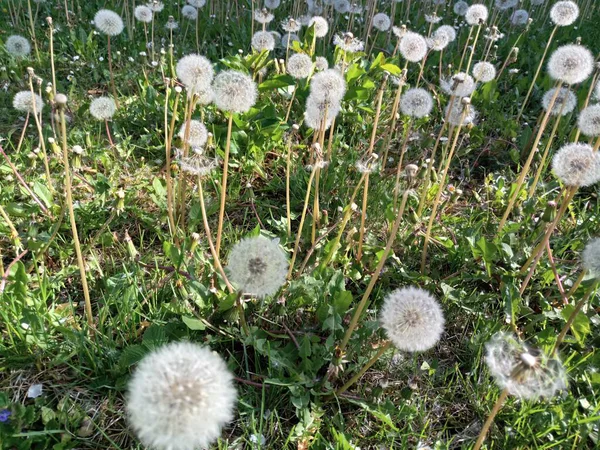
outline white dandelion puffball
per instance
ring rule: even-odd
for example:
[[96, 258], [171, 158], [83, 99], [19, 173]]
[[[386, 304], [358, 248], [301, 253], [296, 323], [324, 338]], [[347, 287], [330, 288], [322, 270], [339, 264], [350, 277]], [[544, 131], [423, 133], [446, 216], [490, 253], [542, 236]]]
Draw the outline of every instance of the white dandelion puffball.
[[148, 7], [144, 5], [137, 5], [134, 11], [134, 15], [137, 20], [141, 22], [147, 23], [151, 22], [153, 17], [153, 13], [151, 9]]
[[553, 79], [562, 81], [569, 84], [574, 84], [579, 83], [587, 79], [591, 74], [594, 68], [594, 58], [591, 52], [587, 48], [580, 45], [569, 44], [560, 47], [554, 51], [548, 62], [548, 72]]
[[402, 96], [400, 102], [400, 109], [403, 114], [417, 118], [421, 118], [430, 114], [433, 107], [433, 100], [431, 95], [425, 89], [419, 88], [413, 88], [406, 91]]
[[105, 34], [110, 36], [114, 36], [118, 35], [123, 31], [124, 27], [123, 21], [119, 15], [113, 11], [106, 9], [102, 9], [97, 12], [94, 17], [94, 23], [97, 29], [101, 32]]
[[179, 26], [178, 22], [175, 21], [173, 17], [174, 16], [169, 16], [169, 17], [165, 26], [168, 30], [174, 30], [178, 28]]
[[460, 16], [465, 16], [468, 10], [469, 6], [466, 2], [461, 0], [461, 1], [456, 2], [453, 8], [454, 13]]
[[334, 36], [333, 43], [344, 51], [353, 53], [361, 51], [364, 49], [364, 42], [354, 37], [352, 33], [347, 32], [342, 34], [337, 34]]
[[575, 2], [571, 1], [557, 1], [552, 7], [550, 11], [550, 18], [555, 25], [560, 26], [567, 26], [573, 24], [577, 19], [579, 15], [579, 8]]
[[565, 389], [567, 385], [566, 372], [563, 365], [558, 359], [550, 358], [538, 350], [530, 347], [520, 341], [512, 334], [500, 332], [494, 335], [486, 345], [486, 355], [485, 360], [491, 374], [501, 389], [507, 389], [510, 394], [524, 399], [551, 398], [558, 392]]
[[222, 357], [208, 348], [191, 342], [175, 342], [163, 346], [146, 355], [139, 364], [129, 381], [126, 408], [130, 424], [143, 445], [158, 450], [186, 450], [206, 448], [218, 439], [224, 426], [232, 421], [237, 395], [233, 382], [233, 377]]
[[282, 29], [288, 33], [296, 33], [301, 29], [302, 25], [299, 21], [291, 17], [286, 20], [282, 22], [281, 21], [281, 25]]
[[27, 57], [31, 51], [31, 45], [27, 39], [19, 35], [12, 35], [7, 38], [5, 44], [5, 48], [8, 53], [14, 57], [21, 58]]
[[272, 240], [263, 236], [244, 238], [234, 245], [229, 254], [227, 270], [231, 282], [244, 293], [252, 294], [260, 299], [275, 294], [285, 282], [289, 265], [286, 255], [279, 245], [278, 240]]
[[596, 105], [589, 106], [581, 111], [578, 120], [578, 126], [582, 133], [587, 136], [600, 136], [600, 104], [594, 104]]
[[595, 278], [600, 278], [600, 238], [596, 238], [589, 241], [588, 242], [585, 247], [582, 256], [583, 264], [584, 268], [592, 274]]
[[450, 110], [450, 103], [446, 106], [444, 114], [450, 124], [454, 126], [465, 126], [469, 125], [474, 124], [478, 117], [478, 113], [475, 108], [471, 105], [464, 105], [462, 102], [455, 99], [452, 103], [452, 107]]
[[405, 33], [400, 41], [399, 50], [404, 59], [411, 62], [419, 62], [427, 55], [427, 43], [424, 37], [417, 33], [409, 31]]
[[488, 10], [486, 6], [482, 4], [474, 4], [469, 7], [465, 15], [465, 19], [468, 24], [472, 26], [481, 24], [487, 21], [489, 15]]
[[188, 90], [194, 93], [209, 88], [214, 76], [214, 70], [211, 62], [206, 57], [195, 54], [191, 54], [181, 58], [176, 65], [176, 73], [179, 79], [185, 86]]
[[383, 13], [378, 13], [373, 16], [372, 23], [373, 27], [382, 32], [383, 32], [387, 31], [390, 27], [391, 26], [391, 22], [390, 18], [387, 14]]
[[409, 352], [421, 352], [429, 349], [436, 345], [444, 330], [444, 316], [438, 301], [429, 293], [422, 289], [414, 287], [399, 288], [386, 296], [380, 312], [380, 321], [388, 337], [398, 349]]
[[513, 12], [510, 18], [511, 23], [516, 26], [523, 25], [527, 24], [529, 19], [529, 14], [526, 10], [522, 9], [520, 9]]
[[274, 40], [276, 47], [281, 41], [282, 36], [279, 32], [275, 31], [270, 31], [269, 33], [271, 34]]
[[[214, 93], [212, 89], [212, 87], [208, 87], [208, 88], [194, 92], [194, 94], [196, 98], [197, 104], [202, 105], [206, 105], [211, 104], [214, 100]], [[189, 97], [189, 93], [188, 91], [188, 95]]]
[[559, 149], [552, 161], [552, 168], [556, 176], [567, 186], [589, 186], [596, 183], [600, 180], [600, 153], [594, 151], [590, 145], [578, 143], [570, 143]]
[[484, 83], [486, 83], [492, 80], [496, 77], [496, 69], [494, 65], [488, 62], [482, 62], [477, 63], [473, 66], [472, 73], [475, 80]]
[[347, 0], [335, 0], [334, 3], [334, 8], [338, 13], [343, 14], [350, 12], [351, 6], [350, 2]]
[[452, 95], [458, 97], [466, 97], [471, 95], [474, 91], [476, 87], [475, 80], [469, 75], [463, 72], [459, 72], [449, 79], [442, 79], [440, 82], [440, 86], [444, 92], [445, 92], [449, 95]]
[[322, 71], [326, 70], [330, 67], [326, 58], [321, 56], [317, 56], [315, 60], [315, 68], [320, 71]]
[[236, 113], [245, 113], [255, 104], [258, 94], [256, 84], [249, 75], [233, 70], [227, 70], [218, 74], [215, 78], [213, 85], [214, 96], [214, 101], [217, 107], [221, 110]]
[[206, 2], [206, 0], [187, 0], [187, 3], [194, 7], [199, 9], [205, 6]]
[[98, 120], [107, 120], [113, 117], [116, 111], [116, 105], [113, 99], [106, 97], [99, 97], [91, 101], [89, 110], [91, 115]]
[[312, 94], [307, 97], [305, 116], [305, 122], [306, 126], [315, 130], [327, 130], [331, 125], [339, 113], [341, 108], [339, 100], [327, 100]]
[[500, 10], [507, 10], [514, 7], [518, 5], [519, 1], [520, 0], [495, 0], [495, 6]]
[[274, 49], [275, 45], [275, 40], [273, 36], [270, 32], [266, 31], [257, 31], [253, 36], [251, 42], [252, 47], [255, 51], [260, 52], [265, 51], [270, 51]]
[[289, 57], [287, 62], [286, 69], [289, 74], [296, 79], [302, 79], [307, 78], [310, 74], [313, 68], [313, 63], [310, 57], [305, 54], [298, 53]]
[[283, 36], [281, 42], [281, 46], [285, 48], [292, 47], [294, 41], [299, 42], [300, 42], [300, 39], [298, 35], [294, 33], [288, 33]]
[[577, 99], [574, 93], [569, 88], [559, 88], [559, 93], [556, 96], [556, 94], [557, 88], [552, 88], [545, 93], [542, 99], [542, 105], [544, 110], [548, 111], [551, 102], [555, 95], [556, 97], [550, 112], [553, 115], [566, 115], [573, 111], [577, 104]]
[[181, 13], [183, 17], [189, 20], [196, 20], [198, 17], [198, 10], [194, 7], [190, 5], [184, 5], [182, 8]]
[[426, 39], [427, 44], [430, 49], [436, 51], [440, 51], [444, 49], [448, 45], [450, 41], [447, 33], [438, 33], [434, 32], [431, 37]]
[[271, 22], [274, 18], [274, 15], [271, 13], [265, 8], [261, 9], [263, 10], [255, 10], [254, 17], [256, 21], [262, 24], [267, 24]]
[[321, 38], [327, 35], [329, 28], [328, 23], [326, 19], [320, 16], [315, 16], [310, 19], [308, 26], [314, 26], [314, 33], [317, 38]]
[[178, 135], [182, 140], [187, 142], [191, 147], [199, 148], [203, 147], [206, 143], [208, 138], [208, 132], [205, 125], [201, 122], [197, 120], [189, 120], [189, 130], [187, 130], [188, 137], [186, 141], [186, 124], [182, 125], [178, 134]]
[[342, 74], [337, 69], [327, 69], [318, 73], [312, 77], [310, 85], [310, 93], [316, 98], [334, 102], [339, 102], [344, 97], [346, 90], [346, 83]]
[[13, 107], [19, 111], [29, 113], [33, 113], [35, 108], [36, 113], [38, 114], [42, 111], [44, 104], [42, 98], [37, 94], [33, 94], [29, 91], [21, 91], [14, 95], [13, 102]]
[[456, 38], [456, 31], [453, 26], [447, 25], [443, 25], [441, 26], [435, 30], [434, 34], [438, 35], [441, 34], [445, 34], [447, 37], [449, 42], [453, 42]]
[[274, 10], [272, 9], [277, 9], [280, 5], [280, 0], [265, 0], [264, 2], [264, 6], [269, 9]]

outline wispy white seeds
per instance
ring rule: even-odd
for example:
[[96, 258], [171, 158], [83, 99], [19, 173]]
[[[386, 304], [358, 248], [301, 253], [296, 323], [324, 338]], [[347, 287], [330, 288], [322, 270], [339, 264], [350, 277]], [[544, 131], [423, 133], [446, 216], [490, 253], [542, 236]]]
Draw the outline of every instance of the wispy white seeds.
[[289, 74], [296, 79], [300, 79], [307, 78], [310, 74], [313, 68], [313, 63], [310, 57], [305, 54], [298, 53], [289, 57], [287, 62], [286, 69]]
[[594, 136], [592, 137], [600, 136], [600, 104], [595, 104], [588, 107], [582, 110], [579, 116], [578, 121], [578, 126], [582, 133], [587, 136]]
[[[199, 148], [203, 147], [206, 143], [208, 138], [208, 132], [205, 125], [201, 122], [197, 120], [189, 120], [189, 129], [187, 132], [188, 136], [187, 139], [187, 143], [192, 147]], [[186, 124], [183, 124], [180, 129], [178, 135], [182, 140], [186, 141]]]
[[264, 3], [265, 7], [272, 10], [278, 8], [280, 5], [281, 1], [279, 0], [265, 0]]
[[584, 268], [592, 274], [595, 278], [600, 278], [600, 238], [596, 238], [589, 241], [586, 245], [582, 255], [582, 259]]
[[326, 19], [320, 16], [315, 16], [310, 19], [308, 26], [314, 26], [314, 33], [317, 38], [321, 38], [327, 35], [329, 28], [328, 23]]
[[502, 11], [507, 10], [514, 7], [518, 5], [519, 1], [520, 0], [495, 0], [495, 7]]
[[195, 93], [209, 88], [214, 76], [214, 70], [211, 62], [206, 57], [195, 54], [191, 54], [181, 58], [177, 63], [176, 68], [176, 73], [179, 79], [185, 86], [188, 90]]
[[594, 151], [590, 145], [578, 143], [571, 143], [562, 147], [555, 155], [552, 162], [552, 168], [555, 175], [561, 182], [567, 186], [589, 186], [596, 183], [600, 180], [600, 153]]
[[559, 47], [551, 56], [548, 62], [548, 71], [551, 78], [562, 81], [569, 84], [574, 84], [579, 83], [587, 79], [592, 73], [594, 66], [594, 58], [591, 52], [587, 48], [580, 45], [569, 44]]
[[115, 36], [119, 34], [123, 31], [124, 27], [123, 21], [119, 15], [115, 12], [107, 9], [103, 9], [98, 11], [95, 15], [94, 19], [94, 23], [97, 29], [101, 32], [107, 35], [111, 36]]
[[315, 98], [329, 101], [338, 102], [342, 99], [346, 91], [346, 83], [344, 78], [338, 70], [334, 69], [328, 69], [314, 75], [311, 80], [310, 89], [311, 95], [315, 95]]
[[31, 45], [27, 39], [19, 35], [12, 35], [7, 38], [5, 44], [5, 48], [8, 53], [14, 57], [19, 58], [24, 58], [28, 56], [31, 51]]
[[[559, 92], [555, 99], [554, 103], [551, 110], [551, 115], [566, 115], [573, 111], [577, 104], [577, 99], [574, 93], [569, 88], [559, 88]], [[550, 108], [550, 104], [556, 93], [557, 88], [552, 88], [545, 93], [542, 99], [542, 106], [546, 111]]]
[[373, 27], [382, 32], [383, 32], [387, 31], [390, 27], [391, 26], [391, 22], [390, 18], [387, 14], [383, 13], [378, 13], [373, 16], [372, 23]]
[[215, 97], [214, 101], [216, 105], [220, 110], [237, 113], [245, 113], [255, 104], [258, 94], [256, 84], [249, 75], [233, 70], [228, 70], [218, 74], [215, 78], [213, 85], [213, 89]]
[[520, 9], [513, 12], [510, 18], [511, 23], [516, 26], [521, 26], [527, 24], [529, 19], [529, 14], [526, 10], [522, 9]]
[[466, 105], [457, 99], [452, 102], [452, 108], [450, 108], [450, 103], [446, 106], [444, 114], [448, 119], [448, 123], [454, 126], [465, 126], [473, 124], [477, 121], [478, 113], [475, 108], [471, 105]]
[[312, 94], [307, 97], [305, 116], [305, 124], [310, 128], [317, 130], [323, 129], [327, 130], [331, 125], [339, 113], [341, 107], [339, 99], [329, 99]]
[[275, 40], [273, 36], [270, 32], [266, 31], [257, 31], [253, 36], [251, 42], [252, 47], [255, 51], [260, 52], [265, 51], [270, 51], [274, 49], [275, 45]]
[[419, 88], [413, 88], [406, 91], [402, 96], [400, 102], [400, 109], [403, 114], [416, 118], [420, 118], [429, 115], [433, 107], [433, 100], [431, 95], [425, 89]]
[[41, 112], [44, 105], [42, 98], [37, 94], [33, 94], [29, 91], [19, 91], [13, 98], [13, 107], [21, 112], [34, 113], [34, 105], [35, 107], [35, 111], [38, 115]]
[[285, 282], [289, 265], [286, 255], [279, 245], [278, 241], [269, 239], [263, 236], [259, 236], [243, 239], [234, 245], [229, 254], [228, 263], [226, 270], [232, 283], [242, 292], [261, 298], [274, 295]]
[[455, 3], [453, 9], [454, 13], [460, 16], [465, 16], [468, 10], [469, 6], [465, 1], [459, 0], [459, 1]]
[[291, 17], [281, 23], [281, 26], [283, 30], [289, 33], [296, 33], [301, 29], [302, 25], [299, 21]]
[[337, 34], [334, 36], [333, 43], [338, 47], [347, 52], [358, 52], [364, 50], [364, 42], [354, 37], [352, 33], [347, 32], [342, 34]]
[[199, 9], [205, 6], [206, 2], [206, 0], [187, 0], [187, 3], [194, 7]]
[[116, 105], [113, 99], [106, 97], [99, 97], [91, 101], [89, 112], [94, 118], [98, 120], [107, 120], [111, 118], [115, 114], [116, 110]]
[[443, 79], [440, 81], [440, 85], [443, 91], [450, 95], [453, 95], [459, 97], [467, 97], [471, 95], [475, 89], [476, 85], [474, 79], [469, 75], [463, 72], [459, 72], [449, 79]]
[[465, 15], [465, 19], [468, 24], [472, 26], [481, 24], [486, 22], [488, 18], [489, 13], [487, 7], [482, 4], [475, 4], [470, 6], [467, 10]]
[[389, 338], [398, 349], [410, 352], [421, 352], [429, 349], [436, 345], [443, 333], [445, 320], [440, 306], [437, 300], [425, 290], [414, 287], [399, 288], [391, 293], [385, 298], [380, 314], [380, 321]]
[[320, 71], [322, 71], [326, 70], [330, 67], [326, 58], [321, 56], [317, 56], [315, 60], [315, 68]]
[[445, 34], [447, 37], [449, 42], [455, 41], [456, 37], [456, 31], [453, 26], [447, 25], [443, 25], [441, 26], [435, 30], [434, 34], [438, 35], [441, 34]]
[[496, 77], [496, 69], [494, 65], [488, 62], [482, 62], [484, 61], [476, 63], [473, 67], [472, 72], [475, 81], [486, 83], [492, 80]]
[[577, 19], [579, 15], [579, 8], [575, 2], [571, 1], [557, 1], [552, 7], [550, 11], [550, 17], [552, 21], [558, 26], [567, 26], [573, 24]]
[[203, 346], [188, 342], [176, 342], [165, 345], [145, 356], [136, 369], [128, 384], [126, 407], [130, 424], [144, 446], [157, 450], [187, 450], [199, 448], [206, 448], [217, 440], [223, 427], [232, 420], [237, 395], [232, 376], [225, 362], [218, 354]]
[[144, 5], [137, 5], [134, 11], [134, 15], [137, 20], [144, 23], [149, 23], [151, 22], [153, 17], [153, 13], [151, 9], [148, 7]]
[[189, 20], [196, 20], [198, 16], [198, 10], [194, 7], [191, 5], [184, 5], [182, 8], [181, 12], [183, 17]]
[[427, 55], [427, 43], [424, 37], [417, 33], [413, 32], [407, 31], [400, 40], [399, 50], [404, 59], [411, 62], [417, 62], [422, 60]]

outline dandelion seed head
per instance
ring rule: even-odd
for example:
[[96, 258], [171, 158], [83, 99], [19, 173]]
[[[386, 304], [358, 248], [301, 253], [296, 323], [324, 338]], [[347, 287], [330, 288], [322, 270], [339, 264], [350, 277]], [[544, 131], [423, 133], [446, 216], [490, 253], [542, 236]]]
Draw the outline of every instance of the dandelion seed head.
[[218, 160], [214, 158], [210, 158], [195, 149], [191, 156], [185, 157], [182, 155], [176, 160], [183, 171], [191, 175], [196, 176], [204, 177], [210, 174], [218, 165]]
[[97, 29], [101, 32], [105, 34], [110, 36], [114, 36], [118, 35], [122, 32], [124, 28], [124, 24], [122, 19], [116, 12], [106, 9], [101, 9], [95, 14], [94, 19], [94, 23]]
[[495, 4], [496, 8], [503, 11], [506, 10], [513, 8], [518, 5], [519, 1], [520, 0], [495, 0]]
[[600, 180], [600, 153], [594, 151], [590, 145], [578, 143], [571, 143], [565, 145], [557, 151], [552, 161], [552, 168], [556, 177], [560, 179], [566, 186], [589, 186], [596, 183]]
[[406, 91], [402, 96], [400, 102], [400, 109], [403, 114], [416, 118], [420, 118], [429, 115], [433, 107], [433, 100], [431, 95], [425, 89], [419, 88], [413, 88]]
[[293, 44], [294, 41], [300, 42], [300, 39], [298, 35], [294, 33], [288, 33], [290, 34], [285, 34], [282, 38], [281, 43], [282, 47], [287, 48], [291, 48]]
[[454, 13], [460, 16], [465, 16], [468, 10], [469, 6], [465, 1], [459, 0], [461, 1], [456, 2], [454, 5], [453, 9]]
[[399, 50], [404, 59], [411, 62], [417, 62], [422, 60], [427, 55], [427, 43], [424, 37], [417, 33], [413, 32], [407, 31], [400, 40]]
[[204, 7], [206, 3], [206, 0], [187, 0], [187, 3], [194, 7], [199, 9]]
[[336, 118], [340, 111], [340, 106], [339, 99], [328, 99], [311, 94], [307, 99], [305, 114], [305, 124], [310, 128], [317, 130], [323, 129], [326, 130], [331, 126], [334, 118]]
[[273, 36], [270, 32], [266, 31], [257, 31], [253, 36], [251, 42], [252, 47], [255, 51], [260, 52], [265, 51], [270, 51], [274, 49], [275, 45], [275, 40]]
[[328, 23], [326, 19], [320, 16], [315, 16], [310, 19], [308, 26], [314, 26], [314, 33], [317, 38], [321, 38], [327, 35], [328, 31], [329, 31], [329, 27]]
[[311, 80], [310, 89], [311, 95], [324, 100], [340, 102], [346, 91], [346, 83], [342, 74], [337, 69], [327, 69], [314, 75]]
[[338, 47], [347, 52], [355, 53], [364, 50], [364, 42], [354, 37], [353, 33], [347, 32], [342, 34], [337, 34], [334, 36], [333, 43]]
[[442, 19], [442, 17], [438, 16], [437, 13], [434, 12], [434, 14], [430, 15], [429, 14], [425, 14], [425, 18], [426, 22], [430, 23], [435, 24], [439, 23]]
[[271, 13], [265, 8], [261, 9], [263, 10], [256, 9], [258, 10], [255, 10], [254, 17], [256, 21], [262, 24], [267, 24], [271, 22], [274, 18], [274, 15]]
[[[454, 126], [465, 126], [475, 124], [478, 116], [477, 110], [471, 105], [465, 105], [460, 101], [456, 100], [452, 102], [452, 106], [450, 109], [450, 104], [447, 105], [445, 109], [445, 115], [448, 119], [448, 123]], [[464, 111], [464, 117], [462, 116]]]
[[362, 158], [356, 162], [355, 166], [359, 173], [365, 174], [369, 174], [374, 172], [378, 170], [379, 166], [378, 161], [378, 155], [374, 153]]
[[[573, 111], [577, 104], [577, 99], [574, 93], [569, 88], [558, 88], [559, 92], [555, 99], [554, 103], [551, 109], [551, 115], [566, 115]], [[556, 93], [557, 88], [552, 88], [545, 93], [542, 99], [542, 106], [546, 111], [550, 108], [550, 104]]]
[[321, 56], [318, 56], [315, 60], [315, 68], [320, 71], [322, 71], [326, 70], [330, 67], [326, 58]]
[[189, 20], [196, 20], [198, 16], [198, 10], [194, 7], [191, 5], [184, 5], [182, 8], [181, 12], [183, 17]]
[[448, 79], [444, 79], [440, 80], [440, 86], [444, 92], [445, 92], [449, 95], [453, 95], [459, 97], [466, 97], [471, 95], [474, 91], [476, 87], [474, 79], [469, 75], [463, 72], [461, 72], [456, 74], [452, 77]]
[[137, 5], [134, 11], [134, 15], [137, 20], [141, 22], [147, 23], [151, 22], [153, 17], [153, 13], [151, 9], [148, 7], [144, 5]]
[[600, 238], [590, 239], [586, 245], [582, 254], [582, 259], [584, 268], [588, 271], [595, 277], [600, 279]]
[[180, 81], [185, 85], [188, 90], [193, 93], [208, 89], [209, 88], [214, 76], [214, 70], [211, 62], [206, 57], [195, 54], [191, 54], [183, 57], [176, 63], [176, 73]]
[[298, 53], [289, 57], [287, 62], [286, 69], [289, 74], [296, 79], [302, 79], [307, 78], [310, 74], [313, 68], [313, 63], [311, 59], [307, 54]]
[[440, 51], [447, 47], [450, 41], [448, 33], [441, 32], [443, 33], [434, 32], [431, 37], [426, 39], [427, 44], [429, 48], [435, 51]]
[[29, 91], [19, 91], [13, 98], [13, 107], [19, 111], [29, 113], [33, 113], [35, 108], [36, 113], [40, 113], [43, 109], [44, 103], [41, 97], [37, 94], [33, 94]]
[[263, 236], [259, 236], [242, 239], [234, 245], [229, 254], [227, 271], [231, 281], [240, 291], [262, 298], [274, 295], [285, 282], [289, 264], [286, 256], [277, 241], [269, 239]]
[[[198, 148], [202, 147], [206, 144], [208, 137], [208, 132], [205, 125], [201, 122], [197, 120], [190, 120], [188, 133], [187, 142], [190, 146]], [[181, 139], [185, 141], [186, 129], [187, 128], [186, 124], [183, 124], [180, 129], [178, 135]]]
[[392, 33], [399, 39], [401, 39], [407, 32], [408, 31], [405, 25], [403, 25], [399, 27], [397, 26], [392, 26]]
[[421, 352], [429, 349], [436, 345], [443, 333], [445, 321], [442, 310], [437, 300], [425, 290], [414, 287], [406, 287], [395, 290], [386, 296], [380, 314], [380, 321], [388, 337], [398, 349], [409, 352]]
[[382, 32], [383, 32], [387, 31], [390, 27], [391, 26], [391, 22], [390, 18], [387, 14], [383, 13], [378, 13], [373, 16], [372, 23], [373, 27]]
[[560, 391], [565, 389], [567, 385], [566, 372], [561, 362], [557, 359], [550, 358], [536, 349], [531, 348], [519, 340], [512, 334], [500, 332], [495, 334], [486, 345], [486, 362], [491, 374], [501, 389], [508, 389], [510, 394], [524, 399], [536, 399], [541, 397], [550, 398], [554, 396]]
[[449, 42], [453, 42], [456, 38], [456, 31], [453, 26], [447, 25], [442, 25], [435, 30], [434, 34], [437, 35], [445, 34], [447, 37]]
[[571, 1], [557, 1], [552, 7], [550, 11], [550, 18], [555, 25], [562, 26], [567, 26], [573, 24], [577, 19], [579, 15], [579, 8], [575, 2]]
[[218, 74], [214, 79], [213, 87], [215, 98], [214, 102], [219, 110], [237, 113], [246, 113], [256, 102], [258, 94], [256, 84], [249, 75], [233, 70], [227, 70]]
[[28, 40], [22, 36], [18, 35], [12, 35], [7, 38], [5, 44], [5, 48], [8, 53], [14, 57], [19, 58], [25, 58], [30, 54], [31, 50], [31, 46]]
[[496, 77], [496, 69], [494, 65], [488, 62], [482, 62], [477, 63], [473, 66], [472, 73], [475, 80], [484, 83], [486, 83], [492, 80]]
[[476, 4], [469, 6], [466, 12], [465, 17], [466, 22], [471, 26], [478, 25], [487, 21], [489, 15], [488, 10], [486, 6], [482, 4]]
[[164, 3], [158, 0], [153, 0], [149, 2], [148, 1], [147, 6], [154, 12], [161, 12], [164, 8]]
[[552, 79], [560, 80], [569, 84], [574, 84], [579, 83], [587, 79], [591, 74], [594, 68], [594, 58], [591, 52], [587, 48], [580, 45], [571, 44], [562, 46], [555, 50], [548, 62], [548, 71]]
[[301, 29], [302, 25], [299, 21], [291, 17], [281, 23], [281, 26], [283, 30], [289, 33], [296, 33]]
[[98, 97], [91, 101], [89, 110], [91, 115], [98, 120], [107, 120], [113, 117], [116, 111], [116, 105], [113, 99], [108, 97]]
[[528, 23], [529, 19], [529, 14], [526, 10], [522, 9], [518, 9], [511, 14], [510, 20], [513, 25], [518, 26], [526, 25]]
[[163, 346], [146, 355], [139, 364], [128, 384], [126, 407], [130, 424], [143, 444], [157, 450], [188, 450], [194, 448], [205, 448], [217, 440], [223, 427], [232, 420], [237, 395], [233, 382], [233, 378], [222, 358], [207, 347], [188, 342], [175, 342]]
[[279, 0], [265, 0], [264, 3], [265, 7], [272, 10], [275, 9], [277, 9], [280, 5], [281, 1]]
[[169, 16], [169, 17], [165, 26], [168, 30], [174, 30], [178, 28], [179, 26], [178, 22], [175, 21], [173, 16]]
[[600, 136], [600, 104], [595, 104], [588, 107], [582, 110], [579, 116], [578, 121], [578, 126], [582, 133], [587, 136], [594, 136], [592, 137]]
[[350, 12], [351, 6], [350, 2], [347, 0], [335, 0], [334, 3], [334, 8], [337, 12], [341, 14], [345, 14]]

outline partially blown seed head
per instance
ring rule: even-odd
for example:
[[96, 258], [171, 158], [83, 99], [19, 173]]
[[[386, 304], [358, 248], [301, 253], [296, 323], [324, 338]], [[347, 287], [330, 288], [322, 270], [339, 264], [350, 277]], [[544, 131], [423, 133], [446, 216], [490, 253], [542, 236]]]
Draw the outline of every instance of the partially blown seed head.
[[591, 136], [600, 136], [600, 104], [594, 104], [596, 105], [589, 106], [581, 111], [578, 120], [578, 126], [581, 131], [584, 135]]
[[433, 107], [433, 100], [431, 95], [425, 89], [419, 88], [412, 88], [404, 93], [400, 101], [400, 109], [403, 114], [416, 118], [420, 118], [428, 115], [431, 111]]
[[113, 11], [106, 9], [102, 9], [96, 13], [94, 19], [94, 23], [97, 29], [101, 32], [107, 35], [111, 36], [115, 36], [119, 34], [123, 31], [124, 25], [123, 21], [119, 15]]
[[111, 118], [115, 114], [116, 110], [116, 105], [113, 99], [106, 97], [99, 97], [91, 101], [89, 112], [94, 118], [98, 120], [107, 120]]
[[443, 333], [445, 320], [440, 306], [437, 300], [425, 290], [414, 287], [399, 288], [391, 293], [385, 298], [380, 314], [380, 321], [389, 338], [398, 349], [410, 352], [421, 352], [429, 349], [436, 345]]
[[550, 11], [550, 18], [556, 25], [561, 26], [567, 26], [573, 24], [577, 19], [579, 15], [579, 8], [575, 2], [571, 1], [557, 1], [553, 6]]
[[594, 58], [591, 52], [586, 48], [580, 45], [575, 45], [571, 44], [559, 47], [551, 56], [548, 63], [548, 72], [553, 79], [562, 81], [569, 84], [574, 84], [579, 83], [587, 79], [591, 74], [594, 68]]
[[30, 54], [31, 50], [31, 45], [27, 39], [19, 35], [12, 35], [7, 38], [5, 44], [5, 48], [8, 53], [14, 57], [18, 58], [22, 58], [26, 57]]
[[277, 240], [272, 240], [262, 236], [243, 239], [234, 245], [229, 254], [229, 260], [227, 269], [231, 282], [244, 293], [252, 294], [260, 298], [274, 295], [285, 282], [289, 263]]
[[188, 450], [198, 448], [205, 448], [217, 440], [223, 427], [232, 420], [237, 395], [233, 382], [233, 378], [224, 360], [208, 348], [189, 342], [176, 342], [165, 345], [145, 356], [138, 366], [128, 384], [128, 392], [126, 406], [129, 420], [138, 437], [144, 445], [157, 450]]
[[233, 70], [228, 70], [218, 74], [215, 78], [213, 85], [216, 106], [223, 111], [239, 113], [245, 113], [255, 104], [258, 95], [256, 84], [249, 75]]
[[352, 33], [347, 32], [342, 34], [338, 34], [334, 36], [333, 43], [338, 47], [347, 52], [358, 52], [364, 50], [364, 42], [354, 37]]
[[445, 109], [445, 117], [448, 116], [448, 123], [454, 126], [465, 126], [473, 124], [477, 121], [478, 113], [475, 108], [471, 105], [466, 105], [457, 99], [452, 102], [452, 107], [450, 110], [450, 104], [447, 105]]
[[595, 278], [600, 278], [600, 238], [596, 238], [589, 241], [586, 245], [582, 255], [583, 264], [584, 268], [590, 272]]
[[475, 89], [476, 85], [474, 79], [469, 75], [463, 72], [459, 72], [449, 79], [442, 79], [440, 82], [440, 86], [444, 92], [445, 92], [449, 95], [453, 95], [457, 97], [467, 97], [471, 95]]
[[567, 186], [589, 186], [596, 183], [600, 180], [600, 153], [594, 151], [590, 144], [572, 143], [566, 145], [559, 149], [552, 161], [552, 168], [556, 176]]

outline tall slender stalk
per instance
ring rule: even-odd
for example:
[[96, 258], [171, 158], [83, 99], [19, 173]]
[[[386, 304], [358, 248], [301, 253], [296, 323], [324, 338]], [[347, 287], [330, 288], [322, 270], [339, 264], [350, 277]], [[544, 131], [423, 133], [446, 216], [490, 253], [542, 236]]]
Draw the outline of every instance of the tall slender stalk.
[[[53, 34], [53, 22], [52, 17], [48, 16], [46, 20], [49, 26], [49, 41], [50, 61], [51, 65], [52, 83], [52, 91], [54, 98], [57, 92], [56, 89], [56, 81], [55, 68], [54, 57]], [[67, 10], [66, 14], [67, 18], [68, 23], [68, 12]]]
[[42, 153], [45, 172], [46, 177], [48, 186], [53, 193], [54, 190], [53, 184], [50, 172], [48, 157], [46, 149], [46, 145], [41, 123], [41, 111], [38, 112], [36, 107], [35, 94], [33, 86], [33, 82], [34, 74], [33, 68], [28, 68], [29, 78], [29, 85], [32, 98], [31, 107], [32, 105], [32, 114], [34, 118], [36, 125]]
[[[169, 130], [168, 111], [169, 96], [171, 89], [171, 80], [167, 80], [165, 95], [164, 120], [164, 125], [165, 153], [166, 163], [165, 174], [167, 194], [167, 213], [171, 235], [176, 234], [176, 226], [173, 209], [173, 187], [171, 173], [171, 143]], [[179, 93], [175, 98], [174, 109], [174, 115], [176, 114], [179, 97]]]
[[35, 52], [38, 63], [41, 61], [35, 33], [34, 18], [32, 11], [31, 4], [31, 0], [27, 0], [28, 14], [29, 19], [30, 29], [31, 40], [33, 41], [34, 47]]
[[379, 359], [392, 345], [391, 341], [388, 341], [380, 347], [376, 354], [362, 367], [360, 371], [355, 374], [352, 378], [341, 387], [336, 390], [335, 394], [338, 396], [345, 392], [361, 378], [367, 370], [375, 364]]
[[111, 87], [113, 94], [114, 100], [117, 108], [119, 108], [119, 104], [117, 92], [115, 84], [114, 77], [112, 62], [111, 41], [111, 36], [107, 34], [107, 44], [108, 58], [109, 68]]
[[580, 311], [589, 299], [596, 288], [596, 283], [590, 287], [590, 288], [575, 306], [558, 336], [554, 346], [551, 355], [556, 356], [561, 345], [565, 338], [567, 333], [570, 329]]
[[481, 431], [473, 449], [474, 450], [479, 450], [486, 438], [488, 432], [497, 414], [501, 409], [509, 394], [507, 387], [501, 393], [499, 397], [493, 407]]
[[224, 216], [227, 191], [228, 167], [232, 132], [233, 120], [233, 113], [229, 111], [227, 134], [223, 165], [223, 172], [221, 186], [219, 215], [218, 222], [216, 242], [216, 251], [219, 256], [220, 250]]

